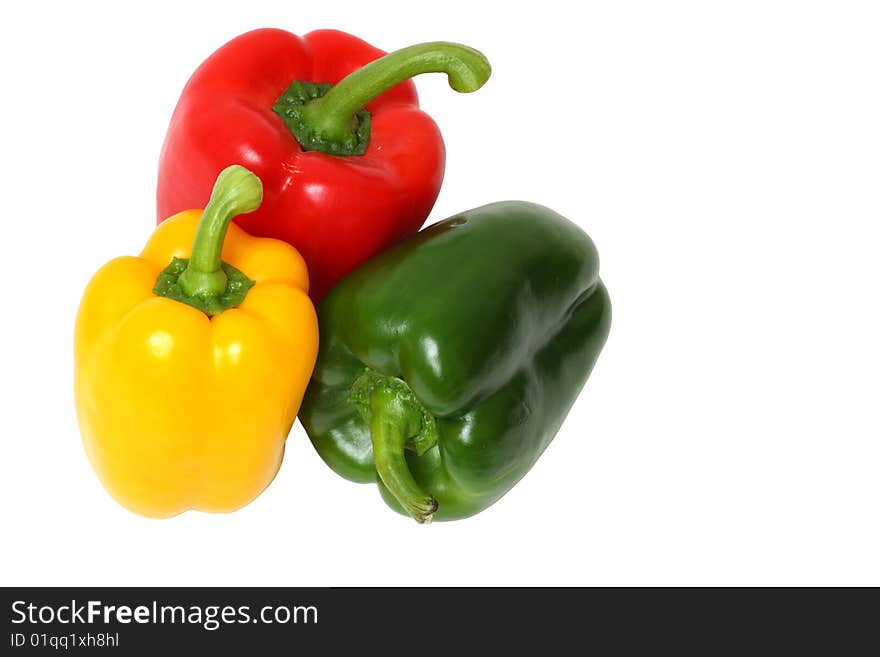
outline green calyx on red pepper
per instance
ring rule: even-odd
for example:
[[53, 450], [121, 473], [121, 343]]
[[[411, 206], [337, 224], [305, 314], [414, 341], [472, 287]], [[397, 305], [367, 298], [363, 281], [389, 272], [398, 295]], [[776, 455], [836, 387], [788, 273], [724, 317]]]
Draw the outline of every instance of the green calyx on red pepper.
[[295, 80], [275, 102], [273, 108], [293, 134], [304, 150], [313, 150], [335, 155], [364, 155], [370, 140], [371, 114], [364, 108], [369, 102], [396, 85], [419, 74], [435, 72], [447, 73], [451, 88], [459, 92], [468, 93], [478, 90], [488, 79], [491, 73], [490, 63], [479, 51], [463, 45], [445, 42], [429, 42], [408, 47], [388, 54], [353, 72], [335, 85]]

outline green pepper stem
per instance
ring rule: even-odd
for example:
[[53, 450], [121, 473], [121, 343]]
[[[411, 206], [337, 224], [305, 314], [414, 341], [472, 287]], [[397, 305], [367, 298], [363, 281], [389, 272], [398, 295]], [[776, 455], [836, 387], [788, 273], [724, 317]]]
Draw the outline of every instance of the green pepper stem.
[[419, 523], [429, 523], [438, 507], [438, 503], [434, 497], [425, 493], [412, 476], [405, 457], [405, 449], [407, 442], [421, 431], [422, 425], [421, 412], [402, 398], [394, 388], [386, 386], [378, 386], [372, 392], [370, 400], [371, 411], [370, 428], [372, 440], [374, 462], [379, 476], [383, 483], [408, 513]]
[[326, 141], [343, 142], [351, 136], [356, 113], [379, 95], [407, 79], [423, 73], [440, 72], [447, 74], [450, 86], [458, 92], [469, 93], [477, 90], [486, 82], [491, 73], [490, 63], [482, 53], [467, 46], [446, 42], [430, 42], [412, 46], [395, 51], [380, 58], [353, 72], [331, 88], [325, 95], [312, 101], [303, 109], [302, 120], [316, 134]]
[[258, 209], [262, 200], [262, 184], [259, 178], [243, 166], [231, 165], [223, 170], [218, 176], [209, 201], [198, 224], [188, 265], [179, 277], [178, 284], [187, 296], [205, 299], [222, 295], [227, 289], [227, 276], [221, 266], [221, 256], [224, 242], [230, 221], [237, 215], [248, 213]]

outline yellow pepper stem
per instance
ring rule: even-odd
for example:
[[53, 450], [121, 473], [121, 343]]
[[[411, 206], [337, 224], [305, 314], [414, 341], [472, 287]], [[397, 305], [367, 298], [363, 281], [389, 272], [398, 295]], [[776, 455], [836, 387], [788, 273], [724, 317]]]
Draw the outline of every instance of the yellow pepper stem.
[[226, 292], [228, 281], [227, 275], [222, 266], [221, 255], [225, 238], [230, 221], [237, 215], [252, 212], [259, 208], [262, 200], [262, 183], [256, 175], [241, 165], [231, 165], [223, 170], [218, 177], [197, 229], [189, 262], [186, 268], [180, 275], [178, 281], [180, 288], [187, 296], [204, 300], [217, 297]]

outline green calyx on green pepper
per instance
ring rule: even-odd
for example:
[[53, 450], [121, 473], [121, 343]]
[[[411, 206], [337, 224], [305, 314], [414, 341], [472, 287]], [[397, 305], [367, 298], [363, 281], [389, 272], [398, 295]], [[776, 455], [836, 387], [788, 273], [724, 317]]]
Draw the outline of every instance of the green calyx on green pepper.
[[419, 522], [429, 522], [439, 506], [436, 499], [422, 491], [410, 472], [405, 459], [405, 449], [410, 449], [418, 455], [422, 455], [436, 444], [438, 436], [436, 419], [424, 408], [403, 380], [395, 377], [384, 376], [368, 368], [354, 381], [348, 401], [356, 406], [363, 422], [369, 426], [372, 440], [373, 457], [377, 472], [389, 490], [393, 490], [398, 501], [410, 515]]
[[591, 371], [610, 329], [610, 301], [598, 274], [598, 256], [590, 238], [574, 224], [543, 206], [519, 202], [502, 202], [472, 210], [432, 226], [371, 260], [336, 286], [319, 308], [321, 343], [317, 365], [299, 416], [320, 456], [340, 475], [358, 482], [377, 482], [388, 505], [422, 522], [465, 518], [485, 509], [506, 493], [533, 465], [555, 435]]

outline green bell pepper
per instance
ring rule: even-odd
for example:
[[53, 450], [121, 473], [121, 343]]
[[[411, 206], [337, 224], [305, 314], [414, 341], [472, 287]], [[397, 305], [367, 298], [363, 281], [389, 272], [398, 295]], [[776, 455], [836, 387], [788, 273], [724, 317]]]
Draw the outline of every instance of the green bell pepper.
[[374, 258], [338, 284], [319, 307], [320, 347], [317, 365], [298, 416], [321, 457], [335, 472], [355, 482], [377, 482], [388, 505], [421, 521], [462, 519], [486, 508], [507, 492], [533, 465], [555, 435], [591, 371], [610, 329], [610, 300], [598, 274], [598, 254], [590, 238], [574, 224], [545, 207], [522, 202], [500, 202], [463, 213], [432, 226]]

